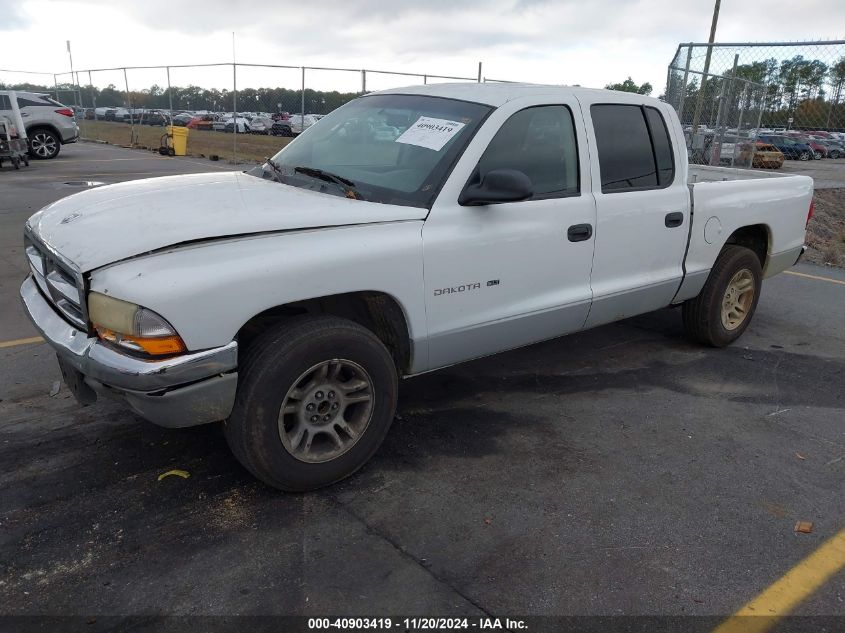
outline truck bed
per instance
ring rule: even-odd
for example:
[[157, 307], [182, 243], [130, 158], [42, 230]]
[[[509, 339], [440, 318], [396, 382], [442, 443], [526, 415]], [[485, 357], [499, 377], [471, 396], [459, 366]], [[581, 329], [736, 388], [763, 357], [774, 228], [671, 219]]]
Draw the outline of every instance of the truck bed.
[[693, 184], [707, 182], [712, 182], [746, 180], [755, 180], [771, 178], [787, 178], [793, 175], [780, 173], [769, 170], [750, 169], [744, 168], [711, 166], [690, 164], [688, 170], [688, 184]]
[[749, 169], [694, 165], [690, 165], [688, 175], [692, 212], [688, 249], [684, 264], [685, 275], [683, 285], [676, 296], [675, 303], [694, 297], [700, 292], [725, 240], [741, 227], [757, 230], [767, 237], [767, 255], [764, 276], [769, 277], [793, 265], [802, 251], [805, 226], [813, 191], [813, 180], [805, 176]]

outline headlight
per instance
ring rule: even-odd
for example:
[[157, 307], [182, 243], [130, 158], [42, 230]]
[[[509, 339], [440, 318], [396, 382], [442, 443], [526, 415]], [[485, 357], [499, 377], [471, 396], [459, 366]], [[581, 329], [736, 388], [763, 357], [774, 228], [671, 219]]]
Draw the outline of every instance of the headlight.
[[149, 309], [96, 292], [90, 292], [88, 298], [88, 313], [99, 338], [129, 350], [155, 356], [177, 354], [186, 351], [186, 346], [172, 326], [162, 317]]

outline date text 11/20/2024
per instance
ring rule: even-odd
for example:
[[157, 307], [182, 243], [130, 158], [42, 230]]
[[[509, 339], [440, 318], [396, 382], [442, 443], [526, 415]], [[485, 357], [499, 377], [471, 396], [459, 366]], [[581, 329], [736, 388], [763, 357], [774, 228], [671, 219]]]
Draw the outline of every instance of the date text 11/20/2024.
[[524, 620], [492, 617], [459, 618], [420, 617], [406, 618], [380, 618], [354, 617], [350, 618], [308, 618], [308, 630], [397, 630], [408, 631], [419, 630], [434, 631], [457, 630], [527, 630], [527, 625]]

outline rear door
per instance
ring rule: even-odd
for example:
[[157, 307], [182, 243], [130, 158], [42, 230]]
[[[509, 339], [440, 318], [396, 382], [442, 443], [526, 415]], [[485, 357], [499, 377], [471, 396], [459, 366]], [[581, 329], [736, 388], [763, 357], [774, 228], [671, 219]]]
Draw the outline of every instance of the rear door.
[[[423, 238], [430, 368], [435, 368], [580, 330], [589, 310], [591, 295], [589, 280], [593, 254], [592, 232], [595, 221], [595, 203], [591, 195], [586, 137], [580, 110], [574, 97], [563, 97], [549, 104], [548, 97], [514, 100], [494, 111], [468, 147], [436, 201], [423, 227]], [[461, 206], [457, 199], [468, 181], [474, 182], [493, 169], [516, 169], [526, 174], [534, 185], [534, 197], [525, 201], [477, 206]]]
[[591, 327], [660, 308], [670, 304], [683, 279], [683, 261], [689, 233], [690, 219], [689, 194], [685, 180], [686, 156], [684, 152], [674, 152], [672, 138], [681, 138], [682, 131], [676, 126], [667, 106], [636, 96], [614, 96], [614, 102], [609, 104], [603, 92], [578, 97], [592, 124], [587, 125], [592, 155], [591, 168], [597, 219], [595, 235], [595, 253], [591, 277], [593, 303], [586, 326]]

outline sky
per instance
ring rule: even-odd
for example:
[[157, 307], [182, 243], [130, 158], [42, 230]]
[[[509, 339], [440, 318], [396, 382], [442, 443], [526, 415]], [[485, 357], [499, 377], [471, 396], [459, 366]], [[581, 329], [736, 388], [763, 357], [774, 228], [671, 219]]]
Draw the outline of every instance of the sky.
[[[667, 66], [680, 42], [706, 42], [713, 10], [713, 0], [321, 0], [317, 2], [262, 0], [0, 0], [0, 81], [26, 80], [52, 83], [52, 76], [10, 74], [8, 70], [67, 72], [70, 68], [65, 42], [70, 37], [75, 70], [126, 66], [232, 62], [234, 35], [236, 60], [240, 63], [359, 68], [476, 77], [479, 60], [486, 78], [599, 87], [631, 77], [638, 83], [652, 82], [655, 96], [664, 92]], [[845, 39], [845, 0], [722, 0], [716, 41]], [[232, 88], [231, 68], [220, 67], [208, 69], [173, 69], [172, 84]], [[299, 70], [242, 69], [237, 80], [240, 86], [300, 85]], [[308, 70], [308, 87], [360, 90], [361, 74]], [[128, 76], [131, 90], [166, 84], [164, 71], [133, 71]], [[420, 83], [418, 79], [369, 74], [368, 90]], [[94, 85], [124, 84], [122, 71], [93, 73]]]

